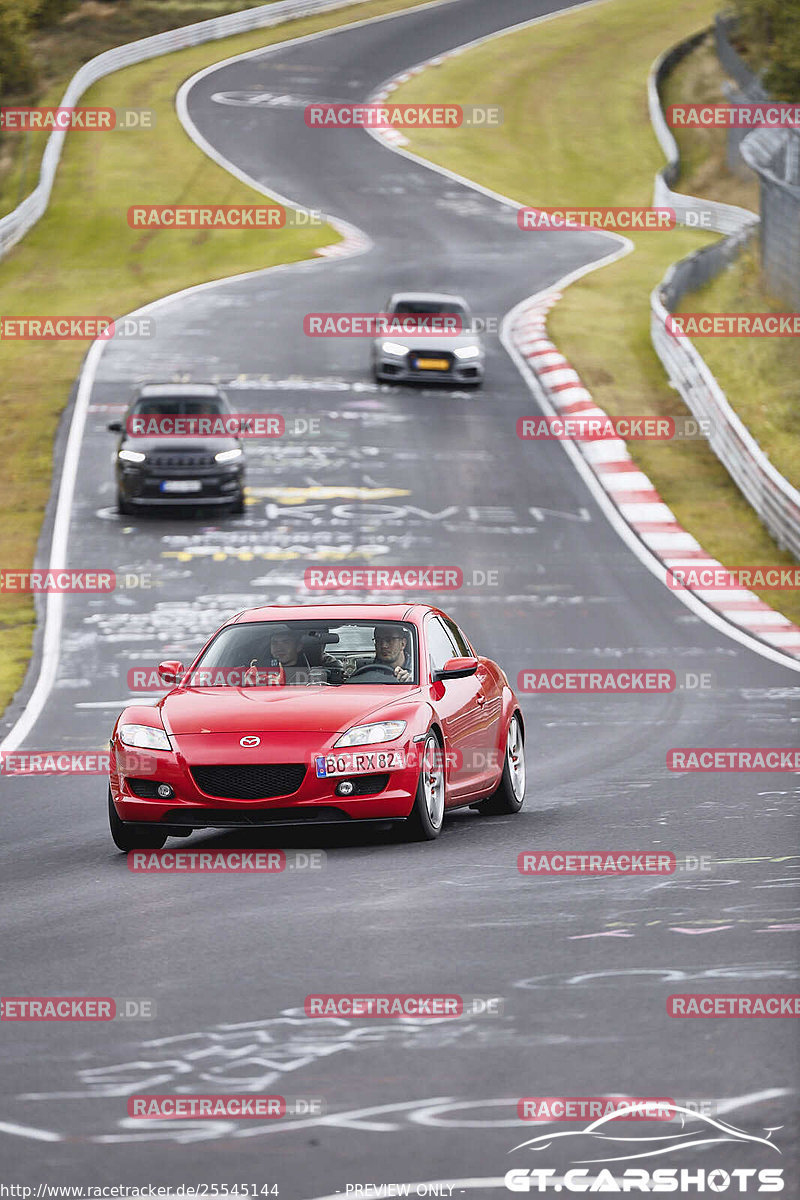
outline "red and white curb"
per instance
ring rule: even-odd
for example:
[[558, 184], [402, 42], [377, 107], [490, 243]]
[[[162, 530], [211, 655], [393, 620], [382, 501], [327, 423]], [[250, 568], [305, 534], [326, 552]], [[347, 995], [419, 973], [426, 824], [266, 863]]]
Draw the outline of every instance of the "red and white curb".
[[[624, 440], [585, 441], [574, 439], [583, 457], [625, 521], [665, 568], [664, 583], [670, 569], [684, 567], [725, 569], [723, 565], [708, 555], [694, 537], [680, 525], [649, 479], [632, 460]], [[580, 415], [606, 418], [607, 414], [598, 406], [572, 366], [547, 336], [546, 323], [548, 310], [562, 297], [557, 291], [540, 296], [519, 312], [512, 333], [514, 344], [535, 373], [559, 416]], [[749, 590], [686, 588], [696, 597], [727, 621], [778, 650], [800, 659], [800, 628]]]
[[327, 258], [346, 257], [363, 253], [370, 249], [372, 243], [370, 238], [354, 227], [348, 225], [340, 242], [316, 248], [314, 253], [318, 256]]
[[[387, 100], [391, 93], [414, 77], [431, 67], [438, 66], [443, 62], [458, 55], [463, 51], [464, 47], [458, 47], [453, 50], [417, 65], [393, 77], [385, 83], [381, 89], [370, 96], [368, 103], [379, 104]], [[408, 145], [409, 139], [398, 129], [388, 124], [371, 126], [369, 131], [392, 147]]]

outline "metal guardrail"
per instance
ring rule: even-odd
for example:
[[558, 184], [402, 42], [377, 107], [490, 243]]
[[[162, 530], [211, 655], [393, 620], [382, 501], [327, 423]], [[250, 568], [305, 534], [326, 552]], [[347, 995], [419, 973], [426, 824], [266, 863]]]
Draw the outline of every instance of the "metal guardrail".
[[[214, 18], [138, 40], [103, 52], [86, 62], [71, 79], [60, 102], [61, 107], [74, 107], [88, 88], [102, 78], [122, 68], [165, 54], [236, 34], [280, 24], [291, 20], [357, 4], [363, 0], [280, 0], [248, 10]], [[49, 201], [66, 134], [66, 130], [56, 130], [48, 139], [42, 159], [38, 183], [35, 189], [14, 209], [0, 220], [0, 259], [30, 230], [46, 211]]]
[[[648, 83], [648, 99], [652, 126], [669, 163], [656, 174], [653, 203], [674, 208], [679, 223], [724, 233], [723, 241], [698, 251], [672, 266], [651, 295], [651, 341], [672, 382], [695, 418], [709, 423], [708, 444], [779, 545], [800, 560], [800, 493], [777, 471], [732, 408], [705, 360], [687, 337], [673, 335], [667, 328], [667, 317], [682, 295], [714, 276], [737, 255], [759, 226], [759, 216], [745, 209], [679, 193], [671, 189], [680, 172], [680, 158], [677, 144], [661, 109], [660, 86], [666, 72], [695, 47], [702, 33], [663, 53], [652, 66]], [[700, 218], [703, 213], [711, 214], [705, 224]]]

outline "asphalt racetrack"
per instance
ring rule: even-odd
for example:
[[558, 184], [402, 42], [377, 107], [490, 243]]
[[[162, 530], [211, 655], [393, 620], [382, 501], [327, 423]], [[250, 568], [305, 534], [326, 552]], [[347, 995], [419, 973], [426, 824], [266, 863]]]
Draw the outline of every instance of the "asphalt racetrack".
[[[519, 1122], [516, 1102], [524, 1096], [665, 1096], [690, 1107], [710, 1100], [719, 1116], [780, 1148], [740, 1139], [685, 1150], [655, 1164], [702, 1169], [783, 1167], [786, 1196], [798, 1195], [797, 1050], [791, 1020], [676, 1020], [666, 1015], [669, 994], [797, 992], [796, 918], [790, 905], [800, 857], [792, 854], [796, 781], [789, 774], [677, 774], [666, 769], [667, 750], [683, 746], [791, 746], [798, 671], [756, 652], [701, 619], [656, 578], [609, 522], [561, 444], [518, 440], [516, 419], [539, 411], [535, 396], [496, 334], [487, 337], [487, 383], [477, 391], [379, 386], [370, 380], [365, 339], [313, 339], [302, 333], [305, 313], [377, 311], [393, 290], [463, 292], [475, 312], [502, 317], [526, 297], [615, 249], [601, 234], [520, 233], [513, 209], [395, 152], [362, 131], [307, 129], [300, 106], [220, 103], [221, 93], [362, 101], [398, 72], [460, 44], [565, 6], [544, 0], [458, 0], [242, 58], [204, 74], [185, 97], [190, 121], [215, 152], [273, 193], [347, 221], [371, 241], [369, 250], [222, 282], [155, 306], [156, 338], [107, 344], [92, 381], [69, 529], [69, 564], [151, 575], [156, 586], [66, 598], [56, 681], [21, 748], [100, 749], [129, 694], [127, 671], [173, 657], [188, 661], [213, 629], [239, 607], [305, 601], [304, 569], [333, 561], [460, 566], [466, 586], [432, 596], [512, 678], [528, 667], [660, 667], [710, 683], [655, 696], [521, 695], [527, 735], [528, 795], [518, 817], [454, 813], [437, 842], [405, 845], [378, 831], [201, 833], [175, 846], [322, 849], [325, 867], [272, 876], [133, 875], [108, 838], [102, 777], [3, 779], [4, 994], [152, 998], [155, 1018], [96, 1024], [41, 1022], [4, 1027], [0, 1116], [5, 1183], [276, 1185], [288, 1200], [330, 1196], [367, 1183], [455, 1181], [453, 1194], [506, 1194], [502, 1176], [513, 1167], [565, 1168], [598, 1157], [596, 1139], [563, 1140], [536, 1154], [515, 1145], [563, 1127]], [[121, 518], [115, 510], [108, 421], [118, 417], [135, 383], [176, 378], [220, 381], [237, 409], [318, 420], [319, 432], [250, 444], [246, 515], [194, 514]], [[600, 848], [670, 851], [714, 860], [709, 868], [653, 878], [529, 878], [516, 870], [519, 851]], [[139, 1093], [268, 1093], [323, 1102], [324, 1109], [279, 1120], [145, 1122], [127, 1117], [127, 1097]], [[307, 1019], [303, 998], [318, 993], [444, 993], [502, 1000], [502, 1013], [443, 1020]], [[41, 638], [23, 701], [42, 668]], [[20, 703], [6, 714], [6, 732], [23, 711]], [[654, 1129], [627, 1123], [625, 1137]]]

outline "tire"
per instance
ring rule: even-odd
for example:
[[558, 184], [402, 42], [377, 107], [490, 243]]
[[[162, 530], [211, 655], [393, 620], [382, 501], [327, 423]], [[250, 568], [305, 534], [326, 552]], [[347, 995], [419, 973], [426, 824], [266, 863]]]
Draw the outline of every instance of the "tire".
[[123, 497], [119, 490], [117, 493], [117, 507], [119, 515], [124, 516], [129, 516], [133, 515], [133, 508]]
[[434, 733], [429, 731], [424, 742], [422, 752], [422, 765], [420, 771], [414, 805], [404, 828], [405, 840], [418, 841], [433, 840], [438, 837], [441, 831], [444, 817], [446, 794], [442, 749], [438, 739]]
[[230, 511], [232, 515], [242, 515], [245, 510], [244, 496], [241, 492], [231, 506]]
[[476, 807], [484, 815], [514, 814], [520, 811], [524, 802], [526, 779], [526, 772], [524, 752], [524, 742], [519, 715], [515, 712], [511, 718], [507, 732], [505, 758], [500, 782], [494, 793]]
[[134, 850], [159, 849], [165, 844], [168, 835], [152, 825], [146, 825], [138, 826], [126, 824], [118, 817], [109, 787], [108, 792], [108, 811], [111, 836], [115, 844], [120, 851], [126, 852]]

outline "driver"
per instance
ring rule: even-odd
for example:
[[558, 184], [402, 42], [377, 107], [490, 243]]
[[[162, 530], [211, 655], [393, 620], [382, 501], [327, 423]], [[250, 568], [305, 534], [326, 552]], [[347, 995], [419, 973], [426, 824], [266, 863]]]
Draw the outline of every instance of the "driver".
[[411, 682], [413, 677], [411, 669], [410, 646], [410, 636], [402, 625], [388, 624], [376, 625], [374, 630], [375, 652], [374, 663], [391, 667], [398, 680], [403, 683]]
[[[303, 635], [302, 632], [288, 625], [278, 625], [272, 631], [269, 644], [272, 663], [283, 668], [287, 683], [306, 683], [310, 681], [311, 664], [307, 656], [301, 649]], [[324, 667], [337, 666], [336, 660], [328, 654], [323, 654], [320, 665]]]

